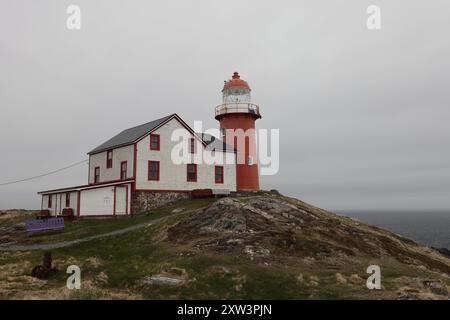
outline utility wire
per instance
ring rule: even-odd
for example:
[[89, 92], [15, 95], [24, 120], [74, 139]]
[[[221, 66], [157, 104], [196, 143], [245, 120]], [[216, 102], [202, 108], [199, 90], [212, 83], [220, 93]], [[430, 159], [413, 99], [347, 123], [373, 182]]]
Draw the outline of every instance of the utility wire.
[[0, 183], [0, 186], [4, 186], [14, 184], [31, 180], [39, 178], [53, 174], [63, 171], [81, 164], [84, 163], [85, 163], [89, 160], [84, 160], [70, 165], [66, 167], [62, 168], [49, 172], [35, 176], [23, 179], [12, 181], [7, 182], [3, 183]]

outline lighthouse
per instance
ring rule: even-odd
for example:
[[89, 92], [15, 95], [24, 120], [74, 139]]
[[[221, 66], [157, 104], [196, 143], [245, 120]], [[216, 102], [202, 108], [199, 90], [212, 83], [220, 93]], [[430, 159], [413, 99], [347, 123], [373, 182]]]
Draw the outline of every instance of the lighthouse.
[[256, 144], [255, 121], [261, 117], [259, 110], [259, 106], [251, 102], [251, 90], [249, 84], [245, 81], [241, 79], [238, 72], [234, 72], [232, 78], [224, 83], [222, 94], [222, 104], [215, 108], [215, 119], [219, 121], [222, 138], [228, 145], [234, 146], [237, 152], [236, 179], [238, 191], [253, 190], [259, 190], [259, 176]]

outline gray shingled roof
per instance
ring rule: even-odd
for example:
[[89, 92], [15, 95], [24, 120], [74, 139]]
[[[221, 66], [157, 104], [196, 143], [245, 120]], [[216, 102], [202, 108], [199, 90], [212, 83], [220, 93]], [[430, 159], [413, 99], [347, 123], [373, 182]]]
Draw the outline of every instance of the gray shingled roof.
[[[115, 136], [89, 152], [87, 154], [92, 154], [101, 152], [123, 146], [126, 146], [132, 144], [152, 131], [168, 120], [175, 116], [179, 118], [175, 113], [170, 115], [135, 127], [133, 127], [125, 130]], [[231, 152], [235, 152], [234, 148], [226, 144], [219, 139], [211, 135], [204, 133], [196, 134], [205, 144], [210, 150], [214, 149], [220, 151]]]
[[199, 134], [196, 134], [200, 137], [201, 135], [202, 141], [206, 143], [207, 149], [228, 152], [235, 152], [235, 149], [221, 140], [209, 134], [203, 133]]
[[138, 126], [131, 128], [127, 129], [123, 131], [89, 152], [87, 153], [90, 154], [97, 153], [122, 146], [130, 145], [140, 138], [144, 136], [153, 130], [172, 117], [173, 117], [177, 114], [172, 114], [170, 115]]

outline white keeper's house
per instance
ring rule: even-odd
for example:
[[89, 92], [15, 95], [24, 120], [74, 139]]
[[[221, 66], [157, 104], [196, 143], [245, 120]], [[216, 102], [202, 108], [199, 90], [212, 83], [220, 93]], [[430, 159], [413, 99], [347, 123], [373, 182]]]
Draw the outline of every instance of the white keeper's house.
[[[42, 196], [41, 209], [46, 210], [53, 216], [62, 215], [64, 209], [71, 209], [75, 217], [98, 216], [111, 216], [128, 215], [145, 211], [184, 199], [189, 198], [192, 191], [196, 189], [210, 189], [225, 192], [235, 192], [241, 190], [259, 188], [258, 166], [248, 154], [255, 152], [247, 147], [242, 150], [235, 149], [232, 141], [227, 141], [225, 136], [220, 139], [207, 134], [195, 133], [176, 113], [123, 131], [89, 152], [88, 184], [84, 185], [37, 192]], [[258, 106], [250, 104], [250, 86], [235, 73], [232, 79], [226, 82], [223, 91], [223, 103], [216, 108], [215, 114], [221, 125], [221, 129], [235, 129], [254, 125], [255, 120], [260, 118]], [[188, 161], [182, 164], [173, 162], [173, 150], [180, 142], [173, 139], [173, 131], [182, 132], [187, 138]], [[227, 156], [236, 159], [238, 152], [243, 152], [249, 162], [237, 165], [235, 161], [226, 161]], [[225, 160], [214, 164], [202, 159], [208, 158]]]

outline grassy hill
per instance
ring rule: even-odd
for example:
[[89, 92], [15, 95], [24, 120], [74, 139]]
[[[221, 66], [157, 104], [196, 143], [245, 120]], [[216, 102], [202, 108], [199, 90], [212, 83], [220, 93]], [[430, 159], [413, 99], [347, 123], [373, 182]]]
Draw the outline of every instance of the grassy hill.
[[[52, 251], [54, 262], [59, 271], [45, 281], [30, 277], [31, 269], [42, 262], [43, 251], [3, 251], [0, 257], [0, 298], [7, 299], [198, 299], [448, 299], [448, 286], [450, 282], [450, 259], [431, 249], [379, 228], [322, 210], [295, 199], [268, 192], [260, 192], [233, 198], [196, 200], [186, 201], [131, 218], [91, 220], [69, 222], [64, 232], [47, 232], [26, 237], [20, 222], [30, 214], [0, 214], [0, 240], [9, 231], [7, 243], [22, 244], [50, 243], [81, 238], [148, 222], [164, 217], [161, 221], [123, 234], [90, 241]], [[66, 268], [73, 263], [81, 267], [82, 289], [70, 291], [66, 287]], [[367, 267], [374, 264], [381, 267], [382, 290], [370, 290], [366, 288]]]

